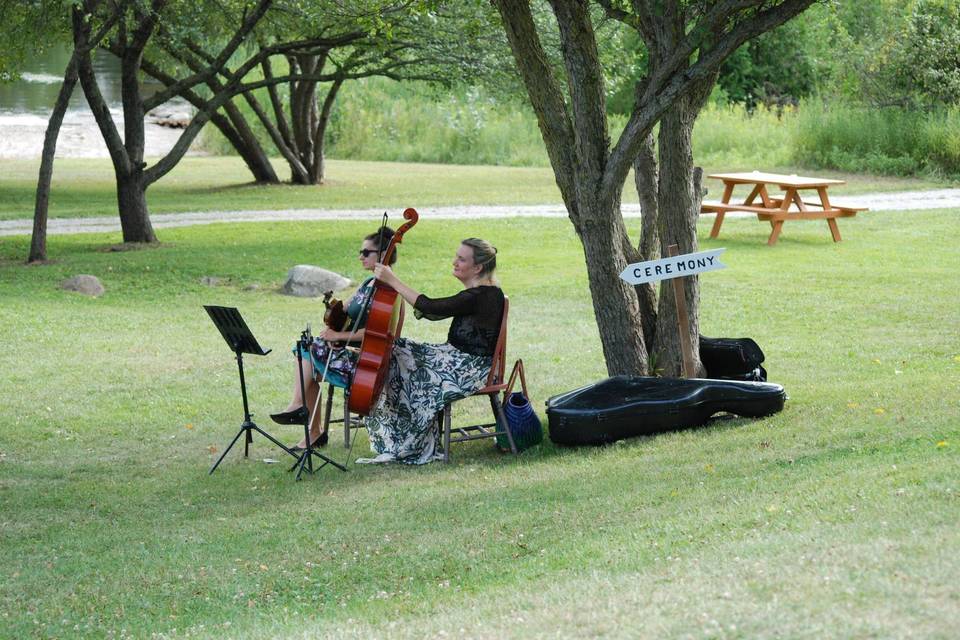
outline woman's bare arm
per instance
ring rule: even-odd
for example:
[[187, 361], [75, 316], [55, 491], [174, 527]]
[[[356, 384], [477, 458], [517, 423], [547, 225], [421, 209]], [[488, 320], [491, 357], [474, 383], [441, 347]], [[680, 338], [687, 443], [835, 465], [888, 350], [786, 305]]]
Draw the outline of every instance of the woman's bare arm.
[[389, 266], [378, 263], [374, 270], [374, 274], [377, 279], [395, 289], [405, 301], [407, 301], [412, 307], [421, 293], [404, 283], [394, 274]]

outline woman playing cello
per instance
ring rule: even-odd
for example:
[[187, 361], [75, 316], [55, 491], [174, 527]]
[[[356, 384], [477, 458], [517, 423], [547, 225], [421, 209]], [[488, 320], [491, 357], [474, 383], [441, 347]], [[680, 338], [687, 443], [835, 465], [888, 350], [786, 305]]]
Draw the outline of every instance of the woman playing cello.
[[437, 449], [437, 436], [433, 423], [437, 413], [448, 402], [465, 397], [483, 387], [489, 373], [500, 327], [505, 298], [495, 279], [496, 249], [487, 241], [469, 237], [459, 245], [453, 264], [453, 275], [463, 284], [463, 290], [452, 297], [430, 298], [401, 281], [386, 264], [377, 264], [373, 272], [377, 279], [396, 290], [399, 295], [414, 307], [416, 316], [434, 320], [453, 317], [446, 344], [424, 344], [400, 337], [394, 343], [387, 378], [375, 407], [365, 421], [375, 457], [356, 461], [362, 463], [399, 462], [410, 464], [422, 464], [433, 460]]

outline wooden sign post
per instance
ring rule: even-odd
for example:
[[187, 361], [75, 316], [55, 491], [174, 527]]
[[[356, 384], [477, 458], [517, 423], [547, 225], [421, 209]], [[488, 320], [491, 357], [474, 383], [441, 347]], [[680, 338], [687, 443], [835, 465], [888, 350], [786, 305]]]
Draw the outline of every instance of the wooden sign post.
[[[683, 283], [680, 278], [673, 278], [672, 281], [674, 289], [677, 318], [682, 355], [682, 364], [683, 376], [687, 378], [695, 377], [695, 368], [689, 332], [689, 320], [685, 300], [685, 293]], [[675, 257], [679, 255], [678, 244], [668, 245], [668, 257]]]
[[678, 245], [674, 244], [668, 247], [668, 258], [631, 264], [621, 273], [620, 278], [633, 285], [669, 279], [673, 279], [679, 336], [681, 347], [683, 376], [688, 378], [696, 376], [689, 333], [689, 320], [686, 307], [684, 289], [681, 278], [726, 267], [718, 258], [725, 248], [680, 255]]

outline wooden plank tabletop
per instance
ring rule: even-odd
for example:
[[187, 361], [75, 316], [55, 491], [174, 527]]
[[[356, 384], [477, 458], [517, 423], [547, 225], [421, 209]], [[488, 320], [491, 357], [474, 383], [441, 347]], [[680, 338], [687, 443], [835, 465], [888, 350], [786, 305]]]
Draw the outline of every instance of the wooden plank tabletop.
[[781, 187], [807, 188], [824, 187], [846, 183], [842, 180], [807, 177], [759, 172], [744, 172], [742, 173], [710, 174], [707, 178], [720, 179], [727, 183], [738, 184], [775, 184]]

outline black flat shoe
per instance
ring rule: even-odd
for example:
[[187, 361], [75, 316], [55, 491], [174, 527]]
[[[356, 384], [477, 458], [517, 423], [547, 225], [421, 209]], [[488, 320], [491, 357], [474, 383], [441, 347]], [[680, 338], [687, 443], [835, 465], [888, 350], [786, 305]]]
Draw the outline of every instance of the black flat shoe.
[[271, 419], [276, 423], [286, 425], [303, 424], [309, 414], [302, 406], [294, 410], [275, 414], [270, 414]]
[[[313, 441], [313, 448], [325, 447], [328, 443], [329, 437], [327, 432], [322, 432], [317, 439]], [[292, 452], [296, 453], [300, 453], [306, 450], [305, 447], [295, 446], [288, 449]]]

